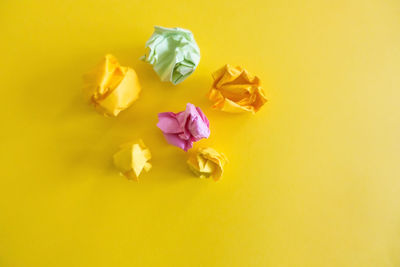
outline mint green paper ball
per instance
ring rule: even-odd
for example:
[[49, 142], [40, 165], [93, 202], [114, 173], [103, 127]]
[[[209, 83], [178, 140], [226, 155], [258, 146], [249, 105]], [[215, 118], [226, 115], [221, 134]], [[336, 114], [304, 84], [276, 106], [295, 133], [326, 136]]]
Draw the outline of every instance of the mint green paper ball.
[[166, 28], [158, 26], [155, 26], [155, 31], [146, 43], [147, 53], [140, 59], [153, 65], [153, 68], [162, 81], [170, 81], [175, 85], [186, 79], [189, 75], [193, 73], [200, 61], [200, 51], [198, 46], [194, 39], [193, 34], [188, 30], [180, 28]]

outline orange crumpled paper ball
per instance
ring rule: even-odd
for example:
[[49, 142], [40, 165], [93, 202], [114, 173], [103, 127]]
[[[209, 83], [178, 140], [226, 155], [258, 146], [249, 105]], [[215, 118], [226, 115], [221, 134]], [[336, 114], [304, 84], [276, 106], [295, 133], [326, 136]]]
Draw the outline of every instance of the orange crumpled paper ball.
[[208, 93], [208, 98], [214, 103], [213, 108], [227, 112], [235, 113], [246, 112], [250, 112], [254, 114], [256, 112], [267, 102], [264, 92], [260, 85], [260, 80], [258, 77], [251, 74], [246, 70], [240, 66], [234, 67], [228, 64], [223, 67], [212, 74], [214, 81], [212, 87]]

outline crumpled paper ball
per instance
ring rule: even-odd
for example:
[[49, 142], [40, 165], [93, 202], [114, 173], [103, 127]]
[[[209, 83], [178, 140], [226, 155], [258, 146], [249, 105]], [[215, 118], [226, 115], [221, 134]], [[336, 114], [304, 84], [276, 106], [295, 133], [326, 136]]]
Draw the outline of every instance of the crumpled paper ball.
[[208, 138], [210, 134], [209, 122], [205, 115], [200, 108], [196, 107], [192, 104], [188, 103], [186, 107], [186, 110], [178, 113], [168, 112], [159, 113], [158, 116], [159, 120], [157, 126], [163, 133], [168, 143], [178, 147], [186, 151], [192, 147], [194, 142], [198, 141], [204, 138]]
[[198, 46], [194, 39], [193, 34], [188, 30], [180, 28], [166, 28], [158, 26], [154, 26], [155, 30], [153, 34], [146, 43], [147, 53], [140, 59], [153, 65], [153, 68], [162, 81], [170, 81], [175, 85], [183, 81], [192, 73], [193, 73], [200, 61], [200, 51]]
[[138, 177], [144, 169], [146, 172], [150, 170], [152, 166], [148, 161], [151, 159], [151, 155], [150, 151], [146, 146], [142, 140], [137, 141], [139, 142], [134, 142], [121, 145], [120, 150], [114, 154], [113, 159], [115, 167], [119, 170], [121, 174], [127, 177], [128, 179], [138, 181]]
[[129, 107], [139, 96], [141, 88], [136, 72], [132, 68], [120, 66], [117, 60], [113, 55], [107, 54], [102, 62], [94, 69], [84, 76], [85, 86], [85, 93], [90, 102], [95, 106], [97, 110], [105, 115], [116, 116], [122, 111]]
[[216, 151], [212, 148], [199, 148], [193, 153], [188, 158], [187, 162], [190, 168], [195, 174], [201, 178], [207, 178], [211, 177], [216, 181], [221, 179], [223, 172], [223, 168], [228, 161], [225, 155]]
[[208, 94], [208, 98], [214, 103], [213, 108], [227, 112], [235, 113], [246, 112], [250, 112], [254, 114], [256, 112], [267, 102], [264, 92], [260, 85], [260, 81], [258, 77], [251, 74], [246, 70], [239, 66], [237, 67], [233, 67], [228, 64], [223, 67], [212, 74], [214, 81], [211, 89]]

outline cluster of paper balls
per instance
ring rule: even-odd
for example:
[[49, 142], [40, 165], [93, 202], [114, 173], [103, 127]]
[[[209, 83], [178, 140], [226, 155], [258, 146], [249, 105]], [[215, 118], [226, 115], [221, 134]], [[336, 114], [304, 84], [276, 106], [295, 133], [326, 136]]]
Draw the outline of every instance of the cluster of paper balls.
[[[152, 65], [154, 70], [162, 81], [168, 81], [175, 85], [184, 81], [188, 76], [194, 72], [200, 61], [200, 50], [191, 32], [181, 28], [167, 28], [156, 26], [153, 34], [146, 43], [146, 54], [140, 59]], [[96, 108], [99, 112], [107, 116], [117, 116], [121, 112], [129, 107], [137, 100], [142, 89], [137, 74], [132, 68], [121, 66], [113, 55], [107, 54], [99, 65], [85, 76], [85, 93], [87, 98]], [[234, 113], [245, 112], [256, 113], [267, 101], [258, 77], [251, 74], [241, 67], [235, 67], [227, 64], [212, 74], [214, 81], [207, 95], [213, 103], [212, 107], [221, 111]], [[209, 121], [201, 109], [187, 102], [185, 110], [178, 113], [168, 112], [159, 113], [157, 126], [162, 132], [167, 142], [186, 151], [193, 147], [193, 143], [210, 136]], [[149, 161], [151, 157], [150, 151], [141, 139], [137, 141], [121, 145], [120, 150], [113, 156], [114, 164], [119, 171], [129, 179], [138, 181], [139, 176], [143, 170], [149, 171], [152, 166]], [[205, 178], [221, 179], [224, 167], [227, 162], [226, 156], [209, 147], [200, 147], [188, 156], [187, 164], [198, 177]]]

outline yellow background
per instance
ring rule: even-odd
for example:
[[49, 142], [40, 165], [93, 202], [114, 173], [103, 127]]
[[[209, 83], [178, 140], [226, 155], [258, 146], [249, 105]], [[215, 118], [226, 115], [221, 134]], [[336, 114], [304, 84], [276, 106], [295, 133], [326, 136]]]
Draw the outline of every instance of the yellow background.
[[[258, 0], [236, 1], [151, 0], [103, 1], [35, 1], [1, 0], [0, 5], [1, 148], [0, 199], [0, 266], [400, 266], [400, 89], [400, 2], [396, 0], [284, 1]], [[187, 168], [185, 152], [167, 144], [156, 126], [158, 111], [182, 111], [187, 101], [200, 106], [211, 121], [211, 138], [198, 142], [197, 146], [209, 145], [226, 154], [231, 159], [221, 182], [196, 179]], [[117, 118], [104, 118], [84, 102], [81, 95], [82, 75], [100, 61], [106, 52], [113, 53], [122, 64], [133, 67], [138, 73], [143, 89], [139, 100]], [[152, 68], [139, 60], [155, 25], [191, 29], [201, 49], [201, 62], [192, 76], [177, 86], [160, 82]], [[243, 66], [261, 78], [270, 101], [255, 115], [231, 115], [211, 110], [205, 95], [212, 82], [211, 73], [226, 63]], [[111, 158], [119, 144], [142, 137], [153, 153], [153, 170], [142, 176], [139, 184], [128, 181], [113, 169]]]

